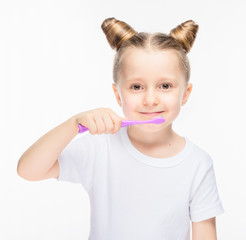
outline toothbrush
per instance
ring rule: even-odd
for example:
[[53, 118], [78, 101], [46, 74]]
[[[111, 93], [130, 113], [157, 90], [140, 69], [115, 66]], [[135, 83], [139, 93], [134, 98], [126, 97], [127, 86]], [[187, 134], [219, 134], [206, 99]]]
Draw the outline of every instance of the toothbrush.
[[[141, 121], [129, 120], [122, 120], [121, 127], [124, 127], [137, 124], [146, 124], [150, 123], [159, 124], [165, 122], [165, 119], [161, 116], [157, 117], [152, 118], [154, 119]], [[78, 133], [82, 133], [88, 130], [88, 128], [80, 124], [78, 124], [79, 131], [78, 132]]]

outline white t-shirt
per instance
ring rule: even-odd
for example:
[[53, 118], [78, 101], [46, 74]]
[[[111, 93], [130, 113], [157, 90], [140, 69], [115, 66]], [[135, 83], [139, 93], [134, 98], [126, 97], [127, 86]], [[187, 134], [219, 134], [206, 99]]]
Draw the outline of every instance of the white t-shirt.
[[128, 137], [127, 127], [123, 127], [113, 135], [109, 134], [93, 135], [87, 133], [70, 142], [64, 149], [58, 159], [60, 167], [60, 173], [58, 180], [81, 183], [89, 196], [91, 207], [91, 224], [89, 240], [190, 240], [190, 221], [197, 222], [214, 217], [224, 212], [218, 193], [212, 159], [206, 152], [194, 144], [187, 137], [184, 149], [175, 156], [168, 158], [154, 158], [146, 155], [137, 150]]

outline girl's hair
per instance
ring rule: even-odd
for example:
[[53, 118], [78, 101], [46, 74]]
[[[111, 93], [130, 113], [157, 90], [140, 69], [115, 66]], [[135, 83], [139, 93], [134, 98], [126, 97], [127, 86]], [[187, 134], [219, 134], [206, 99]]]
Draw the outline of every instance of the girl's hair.
[[180, 62], [180, 66], [185, 75], [186, 82], [188, 82], [190, 77], [190, 66], [187, 54], [190, 50], [194, 42], [198, 30], [198, 26], [193, 20], [189, 20], [184, 22], [171, 30], [169, 34], [162, 33], [158, 32], [153, 34], [144, 32], [136, 32], [131, 26], [124, 22], [112, 17], [104, 20], [101, 26], [112, 49], [116, 49], [116, 54], [114, 59], [113, 72], [113, 79], [115, 83], [117, 83], [119, 75], [121, 68], [121, 64], [123, 56], [126, 51], [131, 48], [135, 48], [155, 50], [174, 50], [179, 58]]

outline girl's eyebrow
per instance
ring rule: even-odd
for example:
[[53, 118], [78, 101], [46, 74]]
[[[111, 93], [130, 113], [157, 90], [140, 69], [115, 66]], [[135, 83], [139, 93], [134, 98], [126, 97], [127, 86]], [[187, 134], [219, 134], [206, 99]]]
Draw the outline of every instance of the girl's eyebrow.
[[[157, 82], [164, 81], [175, 82], [175, 83], [177, 82], [176, 78], [170, 77], [162, 77], [158, 79]], [[129, 77], [125, 80], [128, 82], [137, 81], [144, 81], [144, 78], [136, 77]]]

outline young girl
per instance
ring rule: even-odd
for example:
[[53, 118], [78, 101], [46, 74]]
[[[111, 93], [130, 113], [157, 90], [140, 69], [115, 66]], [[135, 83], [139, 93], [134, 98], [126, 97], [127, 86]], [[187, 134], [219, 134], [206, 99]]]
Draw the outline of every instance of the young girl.
[[[172, 128], [172, 123], [178, 115], [182, 106], [187, 102], [193, 86], [189, 83], [190, 67], [187, 55], [191, 48], [195, 39], [199, 27], [191, 19], [171, 30], [169, 34], [137, 32], [127, 24], [114, 18], [106, 18], [101, 26], [111, 47], [116, 49], [113, 71], [113, 89], [117, 102], [122, 109], [126, 118], [132, 120], [146, 120], [151, 119], [155, 116], [163, 116], [166, 122], [159, 124], [144, 124], [121, 127], [122, 118], [108, 108], [100, 108], [76, 114], [60, 125], [48, 132], [23, 153], [19, 161], [17, 170], [19, 175], [28, 180], [40, 180], [54, 177], [60, 180], [81, 183], [89, 195], [91, 206], [91, 226], [89, 239], [94, 240], [185, 240], [190, 239], [190, 222], [192, 222], [192, 235], [194, 240], [210, 239], [216, 240], [216, 227], [215, 216], [224, 212], [218, 193], [212, 159], [206, 152], [193, 143], [186, 137], [179, 136]], [[78, 133], [78, 123], [87, 127], [90, 131], [71, 142]]]

